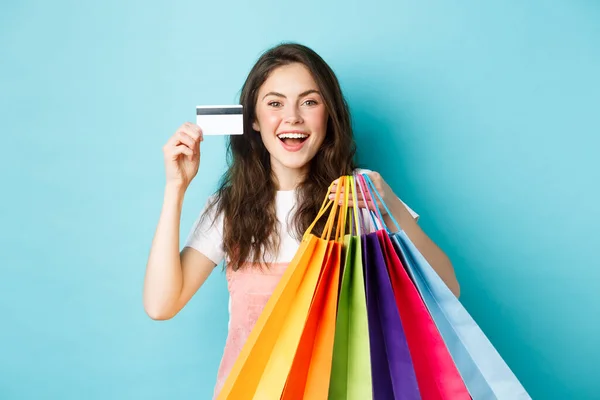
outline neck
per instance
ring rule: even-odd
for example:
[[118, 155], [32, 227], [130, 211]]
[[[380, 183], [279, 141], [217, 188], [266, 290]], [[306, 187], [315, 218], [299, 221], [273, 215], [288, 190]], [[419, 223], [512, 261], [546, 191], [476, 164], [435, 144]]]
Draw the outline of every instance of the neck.
[[308, 165], [300, 169], [296, 169], [288, 168], [280, 164], [276, 161], [272, 159], [271, 164], [272, 172], [277, 186], [277, 190], [281, 191], [285, 191], [294, 190], [303, 180], [305, 176], [308, 171]]

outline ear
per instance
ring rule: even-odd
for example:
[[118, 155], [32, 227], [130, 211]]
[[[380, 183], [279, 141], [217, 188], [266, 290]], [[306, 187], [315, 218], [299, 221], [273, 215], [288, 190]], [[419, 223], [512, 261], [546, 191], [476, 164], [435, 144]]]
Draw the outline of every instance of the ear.
[[260, 127], [257, 121], [254, 121], [252, 125], [252, 127], [255, 131], [260, 132]]

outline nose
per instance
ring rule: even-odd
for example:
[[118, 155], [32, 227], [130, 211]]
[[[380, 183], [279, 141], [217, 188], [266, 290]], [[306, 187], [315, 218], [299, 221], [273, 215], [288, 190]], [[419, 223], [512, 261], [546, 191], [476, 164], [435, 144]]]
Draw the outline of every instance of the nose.
[[287, 112], [284, 118], [285, 122], [292, 125], [299, 124], [303, 122], [303, 120], [299, 110], [298, 107], [290, 107]]

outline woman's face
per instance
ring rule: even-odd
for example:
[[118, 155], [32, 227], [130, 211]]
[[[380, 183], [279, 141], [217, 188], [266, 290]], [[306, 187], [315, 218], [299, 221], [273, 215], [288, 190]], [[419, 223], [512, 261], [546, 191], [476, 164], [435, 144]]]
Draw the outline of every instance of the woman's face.
[[256, 120], [253, 124], [254, 130], [259, 131], [263, 142], [271, 156], [271, 164], [275, 171], [283, 169], [294, 170], [305, 170], [319, 149], [324, 140], [327, 128], [328, 114], [318, 87], [309, 71], [303, 64], [293, 63], [273, 70], [258, 92], [256, 108]]

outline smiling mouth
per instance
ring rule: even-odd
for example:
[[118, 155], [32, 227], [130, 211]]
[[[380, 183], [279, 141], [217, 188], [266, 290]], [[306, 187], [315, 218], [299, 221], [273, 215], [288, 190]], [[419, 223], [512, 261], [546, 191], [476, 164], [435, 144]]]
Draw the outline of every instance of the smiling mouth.
[[303, 143], [308, 139], [309, 135], [304, 133], [283, 133], [276, 136], [285, 144], [291, 146], [295, 146], [299, 145]]

